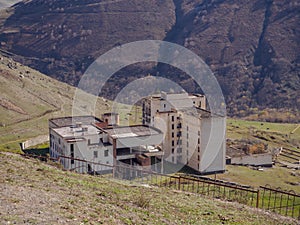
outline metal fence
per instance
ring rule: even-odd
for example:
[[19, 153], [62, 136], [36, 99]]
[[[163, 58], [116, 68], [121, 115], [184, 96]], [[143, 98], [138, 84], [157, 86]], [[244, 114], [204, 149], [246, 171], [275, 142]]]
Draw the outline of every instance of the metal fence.
[[[61, 156], [57, 159], [50, 159], [65, 165], [65, 168], [70, 168], [69, 165], [73, 165], [70, 171], [81, 173], [89, 173], [95, 175], [104, 176], [107, 178], [119, 179], [141, 184], [153, 186], [164, 187], [192, 193], [228, 201], [238, 202], [253, 207], [260, 208], [274, 212], [282, 215], [291, 217], [300, 220], [300, 196], [293, 191], [284, 191], [279, 188], [275, 189], [269, 185], [261, 186], [257, 189], [233, 183], [199, 177], [197, 178], [187, 176], [167, 175], [146, 170], [141, 167], [125, 166], [124, 164], [115, 166], [88, 161], [65, 156]], [[49, 158], [38, 156], [34, 156], [35, 158], [39, 158], [45, 161], [49, 160]]]
[[300, 195], [296, 194], [293, 190], [289, 191], [285, 191], [280, 188], [273, 188], [269, 185], [267, 185], [263, 187], [262, 186], [260, 187], [261, 193], [261, 198], [260, 202], [259, 207], [279, 214], [291, 217], [296, 218], [300, 221]]

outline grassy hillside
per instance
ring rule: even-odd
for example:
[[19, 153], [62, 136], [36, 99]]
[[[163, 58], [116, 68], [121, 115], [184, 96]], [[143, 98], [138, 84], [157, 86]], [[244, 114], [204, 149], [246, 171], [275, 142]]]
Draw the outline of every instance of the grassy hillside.
[[[72, 115], [72, 108], [73, 98], [76, 88], [48, 77], [34, 70], [15, 62], [10, 59], [0, 55], [0, 89], [1, 93], [0, 102], [0, 149], [12, 151], [18, 149], [18, 143], [27, 139], [33, 137], [48, 133], [48, 119], [53, 117], [68, 116]], [[98, 117], [104, 112], [109, 110], [109, 102], [101, 98], [98, 98], [95, 112]]]
[[[261, 171], [252, 169], [252, 168], [244, 166], [227, 165], [225, 174], [218, 174], [217, 179], [233, 182], [237, 183], [251, 186], [257, 188], [260, 186], [264, 186], [268, 184], [275, 188], [279, 187], [283, 190], [293, 190], [297, 193], [300, 193], [300, 187], [299, 183], [300, 177], [300, 172], [281, 167], [276, 165], [271, 168], [265, 168]], [[214, 178], [214, 176], [210, 176], [208, 177]]]
[[[72, 108], [74, 95], [76, 88], [64, 83], [58, 81], [42, 74], [37, 71], [14, 61], [7, 57], [0, 55], [0, 89], [1, 93], [0, 100], [0, 150], [17, 152], [19, 148], [19, 143], [30, 138], [48, 133], [48, 119], [53, 117], [72, 116]], [[117, 104], [116, 109], [120, 114], [122, 125], [131, 124], [139, 122], [141, 112], [139, 107], [133, 107], [122, 104]], [[102, 98], [98, 98], [95, 111], [86, 109], [87, 102], [93, 99], [88, 93], [85, 100], [80, 106], [80, 110], [84, 112], [88, 115], [93, 114], [100, 118], [102, 113], [111, 111], [112, 102]]]
[[223, 224], [297, 224], [296, 221], [234, 203], [228, 203], [220, 201], [215, 201], [195, 195], [171, 190], [164, 188], [151, 188], [113, 180], [61, 171], [52, 166], [30, 159], [25, 159], [18, 155], [0, 153], [0, 168], [2, 172], [0, 179], [1, 200], [0, 205], [0, 224], [12, 223], [41, 224]]
[[289, 148], [300, 151], [297, 147], [297, 145], [300, 149], [300, 128], [296, 129], [299, 125], [299, 124], [272, 123], [264, 122], [248, 121], [236, 119], [227, 119], [227, 138], [236, 139], [243, 139], [258, 140], [263, 142], [267, 144], [271, 147], [284, 147]]
[[[252, 121], [248, 121], [237, 119], [227, 119], [227, 139], [236, 140], [245, 140], [258, 141], [268, 145], [269, 150], [272, 151], [273, 149], [282, 147], [295, 150], [300, 152], [300, 128], [296, 129], [299, 125], [297, 124], [272, 123]], [[276, 163], [272, 168], [265, 168], [263, 171], [255, 170], [251, 167], [227, 165], [225, 174], [218, 174], [216, 178], [228, 181], [252, 186], [256, 188], [268, 184], [274, 187], [280, 187], [286, 190], [293, 190], [300, 194], [299, 178], [300, 174], [299, 170], [293, 170], [283, 167], [280, 163]], [[209, 176], [213, 178], [215, 176]]]

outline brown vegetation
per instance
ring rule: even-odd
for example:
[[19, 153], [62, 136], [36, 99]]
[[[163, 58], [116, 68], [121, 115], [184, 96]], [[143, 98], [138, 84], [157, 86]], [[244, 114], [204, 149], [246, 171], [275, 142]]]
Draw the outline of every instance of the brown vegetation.
[[[276, 113], [269, 115], [260, 114], [262, 109], [292, 109], [296, 112], [300, 108], [298, 99], [300, 87], [299, 74], [299, 38], [298, 31], [299, 17], [297, 0], [287, 1], [276, 0], [272, 1], [226, 1], [168, 0], [164, 1], [154, 0], [144, 2], [138, 1], [116, 1], [100, 2], [95, 0], [83, 1], [34, 0], [20, 3], [11, 10], [12, 15], [2, 18], [3, 25], [0, 30], [0, 48], [12, 52], [15, 58], [55, 78], [71, 84], [76, 85], [87, 67], [99, 56], [112, 48], [131, 41], [155, 39], [170, 41], [185, 46], [203, 58], [213, 71], [221, 85], [227, 103], [229, 115], [233, 115], [245, 117], [258, 117], [258, 119], [270, 121]], [[117, 92], [134, 79], [149, 74], [160, 74], [178, 83], [191, 92], [201, 91], [190, 78], [174, 68], [145, 64], [127, 67], [111, 79], [103, 94], [112, 98], [117, 94], [110, 91]], [[277, 115], [278, 121], [295, 121], [300, 117], [292, 112], [284, 111], [282, 115]], [[254, 110], [258, 112], [249, 113]]]

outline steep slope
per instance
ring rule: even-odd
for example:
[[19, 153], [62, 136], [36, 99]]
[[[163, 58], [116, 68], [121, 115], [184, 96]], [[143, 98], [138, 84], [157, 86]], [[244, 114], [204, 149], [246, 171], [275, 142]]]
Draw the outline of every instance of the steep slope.
[[[214, 0], [175, 0], [177, 11], [177, 23], [170, 35], [165, 40], [172, 41], [183, 45], [201, 56], [210, 66], [216, 75], [222, 87], [231, 114], [249, 110], [250, 107], [257, 107], [261, 106], [279, 108], [300, 108], [300, 103], [297, 97], [300, 93], [299, 52], [300, 37], [299, 32], [299, 4], [295, 1], [268, 0], [264, 1], [236, 1]], [[168, 67], [163, 71], [169, 71]], [[189, 88], [194, 87], [190, 84]]]
[[[0, 54], [0, 89], [1, 93], [0, 100], [0, 149], [5, 150], [12, 150], [19, 149], [18, 143], [28, 138], [37, 136], [48, 133], [48, 119], [53, 117], [66, 116], [72, 115], [72, 107], [74, 94], [76, 89], [69, 85], [58, 81], [34, 70]], [[98, 117], [104, 112], [108, 110], [108, 103], [101, 98], [98, 98], [95, 112]]]
[[114, 47], [122, 44], [134, 41], [148, 39], [163, 39], [173, 23], [174, 19], [174, 6], [171, 0], [163, 1], [157, 0], [153, 0], [142, 2], [138, 0], [130, 1], [101, 1], [97, 0], [79, 1], [68, 0], [64, 1], [56, 0], [35, 0], [31, 1], [25, 1], [18, 4], [13, 8], [14, 14], [7, 18], [1, 32], [0, 39], [2, 43], [1, 48], [25, 57], [25, 63], [32, 66], [42, 72], [70, 84], [76, 85], [80, 77], [90, 63], [94, 61], [100, 55]]
[[[299, 48], [300, 39], [299, 30], [299, 4], [297, 0], [265, 0], [261, 1], [215, 0], [153, 0], [144, 2], [136, 1], [103, 1], [95, 0], [83, 1], [33, 0], [20, 3], [10, 9], [11, 15], [3, 16], [0, 32], [0, 48], [16, 54], [14, 58], [43, 72], [55, 78], [73, 85], [76, 85], [84, 71], [93, 60], [108, 50], [121, 44], [137, 40], [152, 39], [166, 40], [180, 44], [190, 49], [203, 58], [216, 75], [226, 98], [229, 115], [246, 115], [251, 108], [263, 108], [291, 109], [298, 110], [300, 106], [299, 97], [300, 93]], [[136, 77], [140, 77], [149, 73], [170, 77], [191, 92], [200, 90], [197, 86], [186, 76], [179, 71], [168, 67], [142, 64], [129, 67], [122, 71], [109, 82], [104, 94], [112, 98], [120, 89]]]

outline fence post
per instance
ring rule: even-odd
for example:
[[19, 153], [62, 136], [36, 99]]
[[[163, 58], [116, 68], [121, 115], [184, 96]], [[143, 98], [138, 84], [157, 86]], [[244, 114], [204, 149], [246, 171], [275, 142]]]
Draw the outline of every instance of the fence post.
[[257, 193], [257, 195], [256, 208], [259, 208], [259, 201], [260, 195], [260, 191], [258, 188]]
[[181, 182], [181, 176], [179, 176], [178, 189], [179, 190], [180, 190]]

